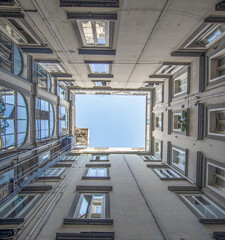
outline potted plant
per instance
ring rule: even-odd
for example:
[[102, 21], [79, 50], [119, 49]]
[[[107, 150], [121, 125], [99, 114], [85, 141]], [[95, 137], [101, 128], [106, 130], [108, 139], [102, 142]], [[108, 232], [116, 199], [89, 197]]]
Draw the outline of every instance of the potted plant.
[[179, 122], [181, 126], [181, 131], [184, 132], [186, 131], [187, 123], [187, 110], [183, 110], [181, 114], [181, 120]]

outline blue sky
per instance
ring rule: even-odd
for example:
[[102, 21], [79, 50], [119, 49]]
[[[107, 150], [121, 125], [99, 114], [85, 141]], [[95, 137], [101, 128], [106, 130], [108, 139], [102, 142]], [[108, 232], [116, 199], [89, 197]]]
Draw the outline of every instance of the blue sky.
[[146, 96], [128, 95], [83, 95], [75, 94], [76, 112], [76, 127], [83, 128], [89, 128], [90, 134], [90, 143], [91, 147], [144, 147], [145, 139], [145, 122], [146, 100]]

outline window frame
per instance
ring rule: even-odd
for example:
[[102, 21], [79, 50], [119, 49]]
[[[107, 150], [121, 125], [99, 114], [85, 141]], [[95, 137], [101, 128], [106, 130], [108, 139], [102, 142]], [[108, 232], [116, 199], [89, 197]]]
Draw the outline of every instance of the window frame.
[[[92, 159], [89, 161], [103, 162], [108, 162], [109, 160], [109, 156], [107, 155], [102, 155], [98, 154], [100, 155], [96, 154], [98, 155], [92, 155]], [[105, 159], [101, 160], [100, 158], [103, 157], [105, 157]], [[97, 158], [100, 157], [98, 158], [100, 159], [95, 159]]]
[[[23, 146], [27, 139], [27, 134], [29, 123], [29, 115], [28, 108], [27, 104], [26, 99], [23, 94], [18, 91], [15, 90], [10, 88], [6, 88], [2, 86], [0, 86], [1, 89], [1, 87], [7, 91], [11, 91], [13, 92], [14, 100], [14, 104], [10, 103], [4, 103], [7, 105], [13, 106], [13, 109], [11, 113], [12, 114], [13, 110], [15, 115], [14, 118], [8, 118], [10, 117], [5, 118], [2, 116], [1, 115], [2, 118], [0, 119], [8, 119], [13, 120], [14, 129], [14, 133], [2, 134], [1, 137], [9, 135], [13, 135], [14, 140], [14, 144], [7, 147], [0, 148], [0, 152], [7, 151], [13, 149], [15, 150], [16, 149], [22, 146]], [[18, 121], [26, 121], [26, 127], [24, 132], [19, 131], [18, 126]], [[26, 113], [26, 119], [20, 118], [19, 117], [18, 112], [18, 108], [22, 108], [25, 109]], [[20, 105], [18, 102], [18, 96], [21, 96], [24, 103], [24, 105]], [[19, 139], [19, 135], [21, 134], [25, 134], [25, 136], [22, 142], [20, 144]], [[0, 95], [1, 97], [2, 95], [2, 94]]]
[[154, 156], [153, 156], [143, 155], [145, 156], [141, 156], [144, 162], [160, 162], [163, 160], [158, 159]]
[[[159, 164], [159, 167], [156, 167], [152, 168], [153, 172], [161, 179], [159, 180], [166, 181], [171, 181], [184, 180], [184, 177], [180, 175], [177, 171], [167, 166], [160, 166]], [[161, 175], [163, 174], [159, 173], [160, 170], [164, 170], [164, 171], [168, 170], [172, 172], [174, 175], [174, 172], [176, 176], [177, 175], [176, 177], [172, 177], [166, 176], [168, 177]], [[167, 175], [166, 173], [165, 175]]]
[[[155, 104], [163, 103], [164, 101], [164, 84], [162, 83], [163, 84], [159, 84], [159, 86], [155, 87]], [[157, 97], [160, 95], [160, 98]], [[161, 91], [161, 96], [160, 94]]]
[[[93, 188], [90, 188], [90, 190], [82, 191], [78, 191], [75, 196], [75, 198], [69, 211], [67, 218], [64, 218], [64, 224], [67, 225], [77, 225], [75, 224], [82, 225], [87, 225], [85, 224], [94, 225], [112, 225], [114, 220], [110, 219], [110, 211], [109, 192], [107, 191], [98, 191], [98, 186], [96, 186], [94, 191]], [[81, 198], [82, 194], [92, 195], [104, 195], [105, 199], [104, 208], [103, 213], [104, 211], [104, 216], [100, 216], [103, 218], [86, 218], [80, 219], [76, 217], [74, 217], [78, 212], [80, 208], [79, 207], [81, 204]]]
[[[63, 174], [66, 170], [66, 167], [56, 167], [52, 166], [54, 167], [49, 168], [43, 172], [41, 176], [40, 175], [39, 179], [60, 179]], [[52, 173], [50, 172], [53, 171], [54, 173], [54, 169], [55, 170], [58, 169], [59, 173], [60, 174], [55, 175]]]
[[[208, 65], [208, 71], [207, 84], [208, 86], [216, 84], [224, 81], [225, 79], [225, 74], [220, 76], [217, 74], [218, 68], [221, 68], [218, 65], [219, 60], [223, 57], [224, 59], [225, 55], [225, 49], [219, 49], [219, 50], [208, 55], [207, 63]], [[224, 70], [225, 68], [225, 63], [223, 68]]]
[[[9, 63], [10, 65], [10, 71], [7, 69], [3, 67], [0, 68], [12, 73], [17, 76], [21, 76], [25, 68], [24, 63], [24, 58], [22, 53], [20, 47], [11, 40], [4, 32], [0, 31], [0, 47], [2, 47], [9, 55], [8, 60], [5, 56], [4, 58], [4, 54], [0, 55], [0, 63], [5, 61]], [[15, 65], [17, 65], [15, 61], [16, 61], [15, 52], [16, 52], [15, 49], [17, 49], [20, 57], [21, 63], [21, 68], [19, 72], [19, 73], [16, 74], [15, 71]], [[11, 49], [10, 49], [6, 47], [2, 44], [1, 43], [2, 36], [7, 39], [11, 46]], [[4, 60], [1, 60], [2, 59]]]
[[[209, 126], [213, 124], [214, 126], [216, 123], [216, 113], [214, 113], [212, 112], [225, 111], [225, 103], [218, 103], [220, 104], [215, 104], [207, 106], [206, 109], [206, 128], [206, 137], [215, 139], [222, 140], [224, 141], [225, 137], [225, 132], [224, 134], [215, 132], [216, 131], [212, 132], [212, 126]], [[213, 129], [216, 129], [215, 125], [213, 128]]]
[[[188, 150], [177, 146], [172, 145], [171, 148], [171, 158], [170, 165], [176, 170], [182, 174], [186, 176], [187, 176], [188, 170]], [[174, 161], [174, 151], [178, 151], [179, 152], [184, 153], [184, 160], [185, 164], [184, 165], [184, 169], [178, 166], [178, 164], [175, 164]]]
[[[24, 218], [31, 210], [32, 209], [33, 209], [35, 205], [39, 200], [42, 196], [42, 194], [38, 193], [39, 194], [35, 193], [18, 193], [17, 195], [13, 197], [2, 206], [1, 205], [0, 211], [1, 211], [9, 205], [19, 196], [34, 196], [34, 197], [20, 212], [14, 217], [13, 218], [13, 219]], [[6, 219], [8, 218], [2, 217], [0, 219]], [[23, 201], [20, 203], [19, 203], [20, 205]], [[12, 211], [14, 209], [13, 207]]]
[[[174, 98], [178, 98], [182, 96], [188, 95], [190, 91], [190, 66], [185, 66], [183, 67], [172, 76], [172, 89], [170, 90], [172, 93], [172, 97]], [[185, 76], [186, 74], [187, 76], [186, 75], [187, 80], [186, 85], [186, 90], [184, 91], [178, 92], [176, 93], [175, 91], [176, 83], [174, 82], [178, 81], [182, 81]], [[183, 77], [180, 80], [180, 78], [182, 75]]]
[[[36, 123], [37, 119], [36, 116], [37, 110], [37, 99], [41, 100], [40, 101], [40, 107], [41, 105], [41, 101], [44, 101], [48, 103], [49, 109], [48, 114], [49, 112], [49, 118], [48, 123], [49, 129], [48, 133], [49, 131], [49, 136], [46, 138], [41, 138], [41, 131], [42, 127], [41, 126], [41, 121], [40, 124], [40, 139], [37, 139], [37, 137], [36, 137], [36, 141], [38, 142], [45, 141], [47, 139], [51, 139], [53, 136], [55, 128], [55, 117], [53, 104], [50, 101], [37, 97], [35, 99], [35, 130], [36, 136], [37, 136], [37, 121]], [[51, 118], [50, 116], [51, 110], [52, 109], [53, 123], [52, 132], [51, 129]], [[38, 110], [42, 111], [43, 110], [39, 109]], [[39, 119], [40, 121], [43, 119]], [[46, 110], [45, 112], [47, 112]]]
[[[83, 180], [106, 180], [110, 179], [110, 174], [109, 167], [111, 167], [111, 164], [86, 164], [86, 168], [82, 177]], [[103, 169], [105, 170], [105, 176], [91, 176], [90, 177], [89, 172], [92, 168]]]
[[[219, 211], [222, 210], [222, 214], [225, 214], [225, 208], [218, 204], [214, 201], [208, 196], [207, 196], [201, 192], [187, 192], [189, 193], [185, 193], [177, 194], [178, 198], [190, 209], [199, 220], [200, 223], [207, 224], [225, 224], [225, 218], [207, 218], [194, 206], [193, 205], [189, 200], [185, 199], [185, 196], [199, 196], [206, 200], [207, 201], [212, 205]], [[207, 208], [210, 213], [210, 209], [206, 207], [206, 210]], [[201, 204], [199, 205], [203, 205], [205, 204]], [[198, 200], [197, 202], [199, 202]]]
[[[154, 145], [154, 156], [160, 160], [162, 160], [162, 155], [163, 145], [163, 141], [156, 139], [155, 138]], [[156, 151], [157, 145], [158, 143], [159, 147], [159, 151], [158, 152]]]
[[[208, 183], [211, 182], [212, 180], [215, 181], [215, 179], [211, 179], [215, 177], [214, 176], [212, 172], [210, 174], [209, 165], [214, 168], [219, 168], [225, 171], [225, 164], [222, 163], [208, 158], [206, 158], [206, 167], [205, 182], [205, 186], [206, 188], [211, 190], [215, 195], [216, 193], [217, 198], [222, 200], [223, 202], [225, 198], [225, 189], [220, 189], [222, 188], [218, 187], [214, 184]], [[224, 180], [225, 182], [225, 179]]]
[[[58, 132], [59, 136], [63, 136], [68, 134], [69, 126], [68, 119], [69, 115], [68, 110], [65, 106], [61, 105], [58, 105]], [[65, 109], [65, 120], [60, 119], [60, 109], [63, 108]], [[61, 122], [59, 121], [65, 121], [66, 126], [66, 130], [65, 134], [62, 130], [63, 128], [60, 129], [61, 125]]]
[[[160, 130], [163, 131], [163, 112], [161, 113], [156, 113], [155, 116], [155, 128], [156, 130]], [[157, 123], [157, 119], [158, 119], [161, 118], [161, 127], [157, 126], [158, 124]]]
[[[82, 17], [79, 17], [75, 19], [70, 19], [72, 23], [78, 42], [81, 48], [85, 48], [87, 49], [94, 48], [101, 49], [105, 48], [108, 49], [112, 49], [113, 44], [114, 32], [115, 25], [115, 21], [104, 19], [98, 18], [100, 19], [86, 19]], [[93, 21], [106, 21], [108, 24], [108, 36], [106, 36], [106, 38], [108, 42], [108, 46], [103, 44], [91, 45], [89, 45], [85, 44], [86, 40], [84, 42], [85, 37], [83, 33], [83, 30], [81, 30], [80, 21], [85, 21], [83, 20], [91, 21], [92, 29], [93, 27]]]

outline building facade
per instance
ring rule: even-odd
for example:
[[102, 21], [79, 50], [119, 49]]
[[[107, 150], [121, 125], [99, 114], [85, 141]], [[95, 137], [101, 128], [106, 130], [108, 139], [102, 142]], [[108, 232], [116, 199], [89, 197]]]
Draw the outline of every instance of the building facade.
[[[133, 239], [166, 239], [177, 240], [224, 239], [225, 207], [225, 162], [224, 158], [225, 122], [225, 43], [224, 2], [214, 0], [190, 1], [179, 1], [171, 0], [149, 1], [113, 0], [105, 1], [31, 0], [5, 0], [0, 2], [0, 193], [0, 239], [116, 239], [120, 240]], [[81, 149], [82, 135], [75, 136], [75, 94], [117, 94], [146, 95], [146, 132], [144, 148], [123, 149], [103, 148], [93, 149], [88, 146], [88, 129], [86, 129], [87, 147]]]

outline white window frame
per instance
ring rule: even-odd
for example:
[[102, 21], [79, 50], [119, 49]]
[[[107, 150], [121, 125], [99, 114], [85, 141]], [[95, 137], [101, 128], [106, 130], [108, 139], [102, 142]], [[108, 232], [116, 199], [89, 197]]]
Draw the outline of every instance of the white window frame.
[[[169, 178], [171, 179], [182, 178], [181, 176], [172, 169], [168, 168], [155, 168], [153, 169], [160, 177], [161, 178]], [[175, 175], [173, 178], [172, 174]]]
[[[174, 95], [175, 97], [181, 95], [185, 93], [187, 94], [188, 80], [188, 68], [185, 72], [175, 78], [174, 78], [173, 82], [174, 80], [174, 87], [173, 92], [174, 90]], [[180, 83], [179, 84], [186, 78], [186, 83], [181, 85], [186, 85], [186, 89], [182, 91], [178, 91], [177, 93], [176, 88], [176, 83]]]
[[[186, 160], [187, 162], [186, 155], [186, 151], [178, 149], [179, 148], [173, 147], [172, 148], [172, 161], [171, 161], [173, 166], [174, 166], [180, 170], [184, 173], [185, 173], [186, 169]], [[184, 168], [180, 166], [180, 164], [175, 163], [175, 158], [174, 160], [175, 156], [174, 151], [179, 152], [184, 154]]]
[[[107, 168], [105, 167], [89, 167], [86, 175], [87, 177], [107, 177]], [[103, 170], [104, 170], [104, 172], [103, 176], [101, 174], [100, 176], [100, 171]], [[95, 174], [93, 175], [91, 175], [91, 171], [92, 171], [95, 170]]]
[[33, 204], [40, 195], [41, 194], [18, 194], [15, 196], [0, 208], [0, 212], [4, 210], [7, 207], [19, 196], [25, 196], [23, 200], [18, 203], [17, 204], [17, 205], [12, 208], [8, 213], [7, 211], [7, 215], [3, 217], [6, 218], [8, 217], [6, 216], [8, 216], [17, 208], [30, 196], [34, 196], [34, 197], [19, 213], [13, 218], [19, 218], [28, 208], [33, 207]]
[[[225, 108], [211, 108], [213, 109], [209, 109], [208, 112], [208, 134], [211, 135], [220, 136], [225, 137], [225, 133], [221, 133], [216, 130], [218, 128], [216, 127], [215, 126], [215, 131], [213, 132], [210, 130], [212, 129], [211, 124], [215, 125], [217, 120], [216, 121], [217, 117], [217, 113], [214, 113], [212, 116], [212, 112], [214, 112], [225, 111]], [[221, 123], [224, 124], [225, 124], [225, 121], [224, 120], [220, 120]]]
[[155, 102], [156, 104], [164, 102], [163, 101], [163, 85], [159, 85], [161, 86], [157, 86], [155, 89]]
[[175, 112], [177, 113], [173, 113], [173, 131], [180, 131], [181, 133], [181, 128], [175, 128], [175, 123], [178, 125], [178, 120], [177, 118], [175, 122], [175, 118], [176, 116], [178, 118], [179, 115], [181, 117], [182, 116], [182, 112]]
[[[92, 160], [97, 161], [108, 161], [108, 155], [94, 155]], [[99, 157], [99, 159], [95, 159], [98, 158]], [[102, 159], [101, 160], [101, 158], [102, 158]]]
[[225, 49], [223, 49], [223, 50], [215, 54], [210, 57], [209, 58], [209, 66], [208, 77], [208, 81], [209, 83], [213, 83], [222, 79], [225, 78], [225, 73], [224, 75], [218, 76], [218, 63], [219, 59], [222, 59], [220, 58], [225, 57]]
[[60, 177], [66, 169], [65, 167], [53, 167], [48, 169], [40, 176], [43, 177]]
[[[219, 177], [219, 178], [223, 179], [224, 183], [225, 181], [225, 177], [221, 176], [214, 176], [218, 174], [210, 172], [209, 165], [211, 165], [211, 167], [215, 168], [219, 168], [223, 170], [224, 172], [225, 170], [225, 168], [217, 165], [213, 163], [209, 162], [207, 162], [206, 180], [206, 181], [206, 186], [211, 189], [215, 192], [223, 196], [224, 198], [225, 196], [225, 189], [222, 188], [214, 184], [215, 180], [215, 177]], [[213, 183], [210, 183], [210, 182], [212, 179], [210, 181], [210, 178], [213, 178]], [[210, 175], [212, 176], [209, 176]]]
[[[81, 37], [83, 44], [83, 46], [88, 47], [109, 47], [109, 35], [110, 21], [108, 20], [101, 20], [89, 19], [85, 20], [83, 19], [81, 20], [77, 20], [77, 23], [78, 27]], [[105, 44], [98, 44], [97, 41], [97, 34], [95, 26], [95, 22], [98, 21], [106, 22], [105, 23]], [[82, 21], [91, 21], [92, 31], [93, 33], [94, 43], [92, 46], [91, 44], [89, 45], [87, 44], [86, 39], [83, 28], [82, 23]]]
[[212, 205], [219, 211], [223, 214], [225, 215], [225, 211], [218, 206], [207, 197], [205, 195], [201, 194], [180, 194], [180, 197], [198, 213], [202, 218], [207, 219], [209, 219], [199, 211], [185, 196], [189, 196], [193, 197], [195, 201], [199, 203], [199, 204], [213, 215], [215, 216], [215, 220], [216, 219], [220, 218], [218, 217], [214, 214], [213, 213], [210, 209], [210, 208], [207, 207], [207, 205], [205, 205], [199, 201], [196, 197], [201, 197], [211, 204]]
[[81, 219], [79, 218], [78, 218], [78, 214], [79, 214], [84, 197], [84, 195], [91, 195], [92, 197], [91, 204], [89, 205], [89, 209], [93, 209], [93, 196], [103, 196], [102, 209], [102, 213], [101, 211], [100, 217], [96, 218], [92, 218], [91, 215], [92, 215], [92, 211], [89, 211], [87, 217], [84, 219], [105, 219], [106, 205], [106, 195], [103, 193], [81, 193], [79, 200], [74, 213], [73, 216], [74, 219]]
[[[110, 85], [108, 84], [111, 82], [107, 81], [93, 81], [95, 86], [98, 87], [103, 87], [101, 86], [105, 87]], [[103, 85], [103, 83], [104, 83], [104, 84]]]
[[[92, 74], [109, 74], [110, 72], [110, 64], [106, 63], [89, 63], [89, 66]], [[101, 72], [101, 65], [105, 65], [106, 69], [106, 72]], [[97, 65], [99, 71], [95, 72], [94, 70], [94, 66], [92, 65]]]
[[[159, 140], [155, 140], [155, 146], [154, 150], [154, 154], [157, 158], [157, 155], [161, 160], [161, 149], [162, 145], [161, 147], [161, 141]], [[156, 151], [157, 147], [158, 144], [158, 151]]]

